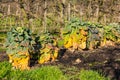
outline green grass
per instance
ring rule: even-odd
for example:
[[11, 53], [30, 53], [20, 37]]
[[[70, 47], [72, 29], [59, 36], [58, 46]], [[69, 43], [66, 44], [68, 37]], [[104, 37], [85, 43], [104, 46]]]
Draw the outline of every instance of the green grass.
[[62, 72], [58, 67], [52, 66], [44, 66], [42, 67], [32, 71], [31, 73], [34, 75], [31, 75], [35, 77], [33, 78], [36, 80], [66, 80], [66, 79]]
[[6, 61], [2, 62], [0, 62], [0, 80], [3, 79], [5, 79], [9, 77], [10, 76], [11, 68], [12, 68], [11, 64], [10, 64]]
[[44, 66], [36, 69], [30, 70], [23, 70], [25, 71], [18, 70], [14, 70], [12, 69], [10, 64], [9, 63], [5, 61], [6, 62], [0, 62], [0, 80], [2, 79], [13, 80], [67, 80], [65, 76], [64, 76], [62, 72], [58, 67], [54, 66]]
[[[77, 69], [72, 67], [70, 68], [64, 68], [64, 70], [62, 69], [61, 71], [59, 67], [61, 66], [44, 66], [37, 68], [29, 70], [24, 70], [24, 71], [12, 69], [12, 68], [11, 64], [6, 61], [2, 62], [0, 62], [0, 80], [110, 80], [110, 79], [105, 77], [97, 72], [92, 70], [85, 70], [77, 71], [75, 71], [79, 69]], [[67, 72], [68, 70], [68, 73], [63, 74], [63, 72]]]
[[79, 79], [82, 80], [110, 80], [110, 79], [105, 77], [97, 72], [92, 70], [81, 70], [78, 76]]

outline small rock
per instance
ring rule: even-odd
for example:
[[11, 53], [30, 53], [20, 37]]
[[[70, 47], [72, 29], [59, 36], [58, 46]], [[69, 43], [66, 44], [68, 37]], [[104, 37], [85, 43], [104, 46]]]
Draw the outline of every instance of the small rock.
[[77, 58], [74, 63], [75, 64], [77, 64], [81, 63], [81, 60], [78, 58]]

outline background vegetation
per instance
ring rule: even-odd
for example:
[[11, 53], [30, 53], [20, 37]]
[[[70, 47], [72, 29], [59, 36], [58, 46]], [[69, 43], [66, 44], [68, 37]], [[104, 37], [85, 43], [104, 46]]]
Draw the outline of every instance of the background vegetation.
[[59, 30], [59, 28], [64, 27], [69, 20], [73, 17], [78, 17], [83, 21], [89, 21], [95, 23], [107, 24], [112, 23], [119, 23], [120, 21], [119, 8], [120, 10], [120, 1], [118, 0], [0, 0], [0, 33], [3, 36], [0, 36], [0, 44], [5, 41], [4, 40], [5, 35], [3, 35], [3, 32], [4, 33], [14, 26], [25, 26], [31, 28], [33, 32], [38, 33], [44, 32], [48, 30]]
[[37, 30], [41, 31], [42, 28], [39, 28], [43, 26], [45, 30], [46, 28], [49, 29], [55, 28], [62, 27], [66, 24], [64, 23], [72, 18], [70, 17], [78, 17], [82, 20], [94, 22], [94, 23], [97, 22], [104, 24], [111, 23], [119, 23], [120, 21], [119, 8], [120, 10], [120, 1], [118, 0], [1, 0], [0, 3], [0, 23], [1, 29], [5, 28], [7, 29], [11, 26], [17, 25], [21, 26], [25, 26], [32, 27], [33, 30]]

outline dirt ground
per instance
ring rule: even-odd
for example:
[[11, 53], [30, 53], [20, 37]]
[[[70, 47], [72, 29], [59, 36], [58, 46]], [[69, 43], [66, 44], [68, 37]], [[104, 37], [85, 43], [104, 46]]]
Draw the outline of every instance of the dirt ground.
[[106, 46], [108, 47], [103, 47], [98, 49], [85, 51], [76, 51], [72, 53], [68, 51], [66, 51], [62, 57], [62, 58], [59, 59], [58, 63], [60, 64], [64, 64], [66, 66], [74, 66], [78, 68], [78, 69], [82, 69], [82, 68], [86, 69], [90, 69], [99, 71], [100, 72], [106, 76], [108, 76], [112, 79], [110, 80], [120, 80], [120, 46]]
[[[103, 47], [93, 50], [89, 50], [77, 51], [72, 52], [68, 50], [62, 49], [60, 51], [60, 55], [56, 61], [54, 62], [48, 62], [42, 65], [61, 65], [65, 67], [63, 68], [74, 67], [75, 67], [79, 69], [85, 68], [83, 69], [89, 69], [96, 70], [100, 72], [106, 76], [108, 76], [112, 79], [110, 80], [120, 80], [120, 46], [119, 44], [115, 46], [111, 46]], [[8, 60], [8, 58], [5, 52], [0, 52], [0, 61]], [[34, 66], [31, 67], [42, 66], [36, 63]], [[67, 73], [69, 72], [65, 71], [63, 72]], [[73, 72], [75, 72], [74, 70]]]

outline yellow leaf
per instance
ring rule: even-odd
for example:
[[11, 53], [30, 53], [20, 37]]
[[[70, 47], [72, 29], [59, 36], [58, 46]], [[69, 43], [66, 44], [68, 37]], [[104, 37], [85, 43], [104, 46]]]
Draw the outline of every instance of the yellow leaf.
[[78, 42], [73, 42], [73, 48], [74, 50], [77, 49], [79, 44], [76, 43]]
[[38, 61], [39, 64], [43, 64], [45, 61], [46, 60], [42, 59]]
[[57, 40], [54, 39], [53, 44], [55, 47], [57, 44]]
[[79, 48], [84, 49], [86, 48], [86, 42], [82, 42], [79, 46]]
[[50, 50], [50, 48], [46, 48], [45, 46], [45, 48], [40, 50], [41, 53], [45, 53], [43, 52], [48, 53]]
[[45, 53], [43, 54], [42, 54], [39, 61], [37, 61], [41, 64], [50, 60], [50, 54]]
[[64, 43], [65, 48], [69, 48], [73, 46], [72, 38], [69, 38], [68, 42], [65, 44]]
[[83, 36], [87, 36], [88, 32], [83, 29], [80, 29], [80, 34], [85, 35]]
[[54, 58], [57, 58], [58, 56], [58, 50], [55, 50], [54, 53]]

